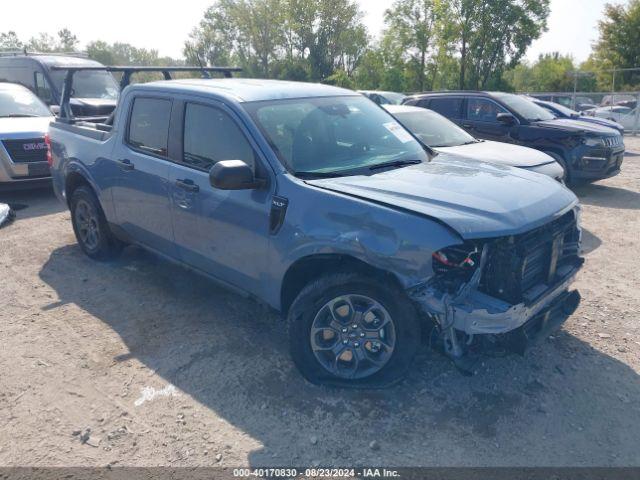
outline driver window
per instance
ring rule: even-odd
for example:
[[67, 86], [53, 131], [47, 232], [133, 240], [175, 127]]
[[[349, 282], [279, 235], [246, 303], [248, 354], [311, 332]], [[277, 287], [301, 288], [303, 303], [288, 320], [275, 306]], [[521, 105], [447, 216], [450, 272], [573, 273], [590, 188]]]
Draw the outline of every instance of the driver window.
[[508, 113], [505, 109], [501, 107], [494, 102], [490, 100], [482, 98], [469, 98], [467, 104], [467, 119], [474, 121], [497, 123], [497, 113]]
[[242, 160], [255, 171], [255, 153], [245, 136], [230, 116], [220, 109], [203, 105], [188, 103], [185, 110], [184, 131], [184, 151], [183, 162], [198, 169], [209, 170], [216, 162], [224, 160]]

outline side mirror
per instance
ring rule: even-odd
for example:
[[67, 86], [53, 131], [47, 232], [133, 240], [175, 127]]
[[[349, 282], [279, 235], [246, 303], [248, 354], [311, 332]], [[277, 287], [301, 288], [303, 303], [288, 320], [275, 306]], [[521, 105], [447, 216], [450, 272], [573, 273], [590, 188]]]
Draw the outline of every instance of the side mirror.
[[60, 113], [60, 106], [58, 105], [50, 105], [49, 110], [50, 108], [50, 110], [54, 116], [58, 116]]
[[517, 123], [515, 117], [510, 113], [509, 113], [502, 112], [497, 114], [496, 119], [500, 122], [506, 125], [513, 125]]
[[233, 190], [254, 189], [262, 187], [265, 183], [264, 180], [255, 178], [253, 170], [244, 162], [240, 160], [224, 160], [218, 162], [211, 168], [209, 176], [210, 184], [214, 187], [223, 190]]

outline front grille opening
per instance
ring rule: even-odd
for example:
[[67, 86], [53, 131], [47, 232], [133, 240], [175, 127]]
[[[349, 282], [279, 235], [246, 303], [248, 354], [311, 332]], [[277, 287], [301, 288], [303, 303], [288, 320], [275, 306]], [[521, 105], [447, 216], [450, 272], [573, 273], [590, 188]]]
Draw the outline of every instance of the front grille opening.
[[47, 148], [45, 142], [44, 137], [39, 138], [25, 139], [13, 139], [3, 140], [2, 142], [7, 152], [14, 163], [46, 162], [46, 154]]
[[531, 299], [531, 292], [537, 289], [541, 294], [559, 280], [558, 273], [563, 267], [576, 261], [579, 253], [579, 235], [575, 213], [571, 211], [554, 221], [548, 224], [524, 234], [497, 239], [492, 244], [479, 287], [480, 291], [509, 303], [516, 304]]

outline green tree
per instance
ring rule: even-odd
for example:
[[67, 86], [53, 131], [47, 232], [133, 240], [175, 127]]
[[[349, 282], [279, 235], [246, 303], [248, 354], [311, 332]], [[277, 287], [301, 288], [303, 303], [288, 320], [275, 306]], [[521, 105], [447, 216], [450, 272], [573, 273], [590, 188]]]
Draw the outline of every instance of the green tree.
[[0, 49], [20, 49], [24, 47], [24, 44], [20, 40], [15, 32], [16, 31], [9, 31], [7, 32], [0, 33]]
[[573, 90], [574, 84], [574, 73], [576, 70], [572, 57], [563, 55], [557, 52], [547, 54], [541, 54], [533, 64], [524, 63], [520, 63], [513, 68], [504, 73], [504, 79], [514, 90], [524, 92], [538, 92], [545, 91], [549, 92], [562, 91], [569, 91]]
[[414, 87], [421, 91], [425, 89], [427, 63], [434, 54], [435, 46], [437, 42], [436, 36], [436, 25], [441, 19], [440, 11], [443, 5], [437, 0], [396, 0], [390, 9], [385, 11], [385, 23], [387, 27], [385, 34], [389, 39], [389, 41], [399, 47], [404, 53], [406, 60], [414, 72], [416, 80]]
[[26, 47], [28, 51], [41, 52], [53, 52], [58, 50], [58, 45], [56, 39], [48, 33], [39, 33], [37, 36], [31, 37], [27, 43]]
[[377, 48], [372, 48], [365, 52], [362, 56], [353, 76], [355, 84], [361, 89], [375, 89], [380, 88], [385, 67], [384, 59], [381, 51]]
[[[589, 64], [599, 70], [613, 69], [632, 68], [640, 66], [640, 0], [630, 0], [627, 5], [606, 4], [603, 17], [599, 24], [599, 37], [594, 46], [592, 55]], [[631, 72], [619, 72], [616, 82], [622, 89], [636, 89], [640, 83], [640, 72]], [[611, 72], [602, 72], [598, 78], [599, 85], [605, 88], [611, 88]]]
[[550, 12], [548, 0], [493, 0], [489, 2], [482, 0], [454, 0], [452, 6], [457, 25], [457, 42], [460, 55], [460, 69], [459, 88], [485, 88], [491, 84], [495, 85], [501, 82], [502, 74], [505, 69], [514, 67], [522, 57], [533, 40], [539, 37], [546, 28], [546, 21]]
[[368, 44], [367, 33], [361, 21], [362, 15], [354, 0], [217, 0], [206, 12], [200, 24], [194, 29], [185, 45], [184, 53], [189, 63], [216, 65], [238, 63], [248, 75], [275, 77], [290, 73], [298, 77], [320, 80], [328, 78], [335, 70], [340, 69], [351, 75]]
[[66, 52], [72, 52], [76, 51], [79, 42], [77, 36], [72, 33], [68, 28], [64, 28], [57, 33], [58, 37], [58, 45], [59, 50]]
[[57, 33], [57, 38], [47, 33], [42, 32], [37, 35], [30, 38], [26, 45], [27, 51], [40, 52], [54, 52], [58, 51], [73, 52], [77, 50], [78, 43], [79, 43], [77, 38], [68, 28], [64, 28]]

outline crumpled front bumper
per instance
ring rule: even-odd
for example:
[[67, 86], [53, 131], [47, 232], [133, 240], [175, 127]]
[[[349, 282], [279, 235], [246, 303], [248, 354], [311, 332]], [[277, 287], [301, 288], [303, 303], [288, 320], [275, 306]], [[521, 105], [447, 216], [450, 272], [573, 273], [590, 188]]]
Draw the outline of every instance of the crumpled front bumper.
[[452, 327], [469, 335], [488, 334], [504, 334], [515, 330], [521, 327], [546, 309], [553, 305], [555, 300], [564, 297], [569, 287], [583, 263], [583, 259], [579, 258], [575, 263], [566, 266], [558, 270], [559, 281], [532, 302], [513, 305], [483, 293], [476, 288], [472, 288], [461, 298], [452, 299], [449, 295], [440, 291], [434, 286], [427, 285], [414, 289], [410, 294], [410, 298], [426, 313], [438, 317], [442, 327]]

